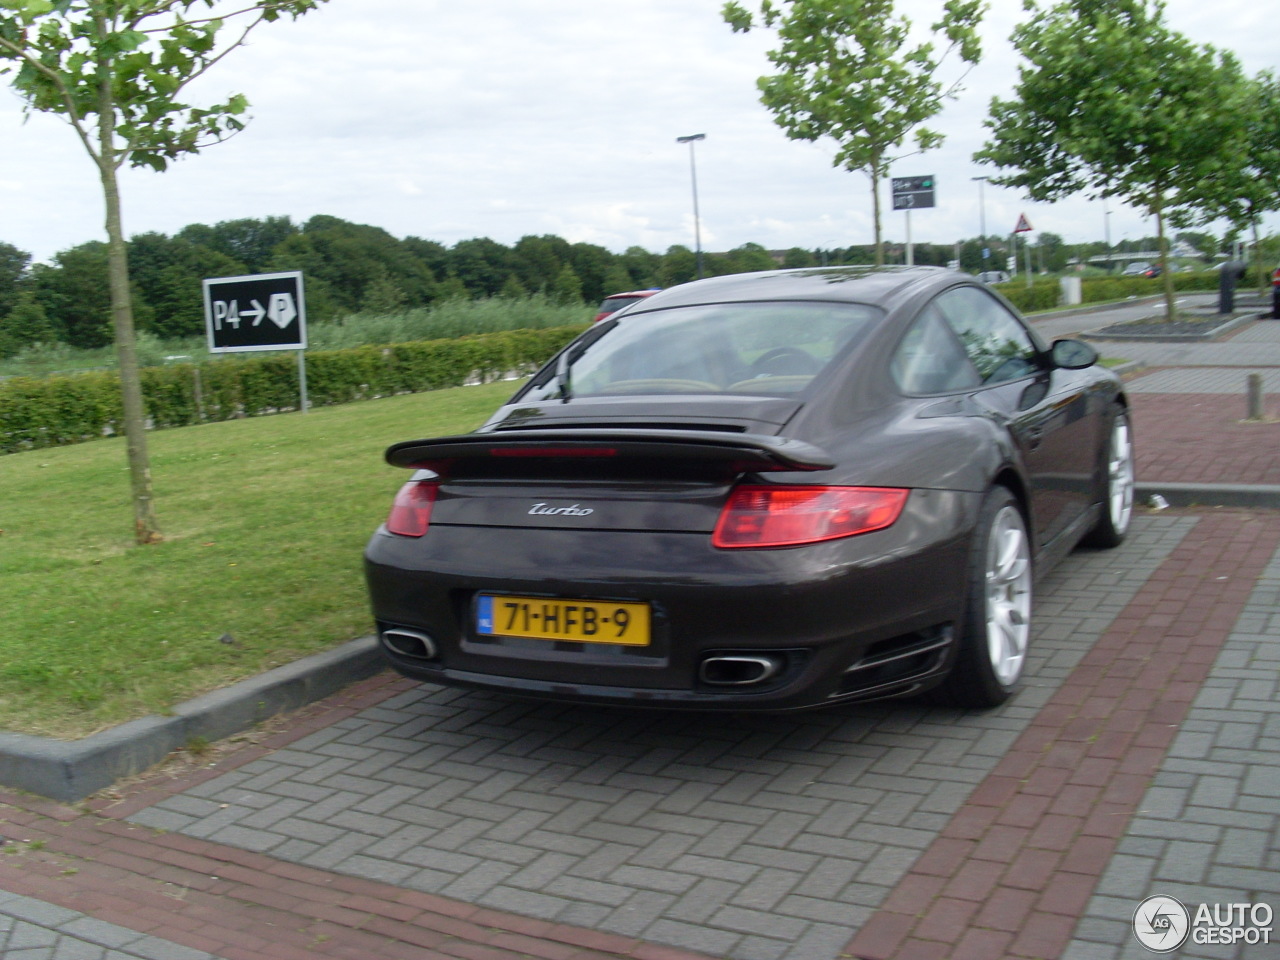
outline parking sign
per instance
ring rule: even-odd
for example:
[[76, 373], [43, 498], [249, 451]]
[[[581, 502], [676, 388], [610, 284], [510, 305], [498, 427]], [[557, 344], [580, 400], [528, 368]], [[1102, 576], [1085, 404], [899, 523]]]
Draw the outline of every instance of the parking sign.
[[210, 351], [215, 353], [281, 350], [302, 350], [306, 348], [305, 298], [301, 271], [281, 273], [210, 279], [203, 280], [205, 318]]

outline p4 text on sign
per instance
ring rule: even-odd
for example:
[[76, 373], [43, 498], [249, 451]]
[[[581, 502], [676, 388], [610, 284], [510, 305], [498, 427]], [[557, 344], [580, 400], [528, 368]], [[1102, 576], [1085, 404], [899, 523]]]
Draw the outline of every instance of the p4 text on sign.
[[280, 350], [302, 350], [306, 348], [305, 298], [301, 271], [211, 279], [203, 280], [205, 318], [210, 351], [215, 353]]

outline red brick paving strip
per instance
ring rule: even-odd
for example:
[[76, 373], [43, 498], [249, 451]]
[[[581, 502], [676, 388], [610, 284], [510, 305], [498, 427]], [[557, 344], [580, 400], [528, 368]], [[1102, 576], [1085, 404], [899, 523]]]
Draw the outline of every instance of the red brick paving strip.
[[845, 954], [864, 960], [1040, 958], [1061, 956], [1101, 875], [1265, 567], [1280, 545], [1280, 523], [1273, 514], [1216, 513], [1204, 516], [1140, 590], [876, 912], [849, 942]]
[[[1236, 484], [1280, 484], [1280, 396], [1268, 395], [1264, 412], [1271, 420], [1259, 423], [1243, 422], [1248, 410], [1243, 393], [1245, 372], [1241, 371], [1241, 395], [1203, 394], [1130, 394], [1136, 441], [1136, 472], [1139, 482], [1231, 483]], [[1230, 464], [1231, 476], [1223, 476], [1223, 464]]]

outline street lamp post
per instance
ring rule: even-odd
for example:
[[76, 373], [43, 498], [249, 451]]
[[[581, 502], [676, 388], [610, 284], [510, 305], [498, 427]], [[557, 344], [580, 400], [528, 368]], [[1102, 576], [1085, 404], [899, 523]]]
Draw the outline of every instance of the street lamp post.
[[697, 279], [701, 279], [703, 275], [703, 263], [700, 234], [700, 222], [694, 149], [694, 143], [706, 139], [706, 134], [697, 134], [693, 135], [677, 137], [676, 142], [689, 144], [694, 217], [695, 221], [695, 238]]
[[988, 177], [984, 176], [970, 178], [979, 183], [980, 213], [980, 237], [982, 261], [982, 273], [987, 272], [988, 249], [985, 230], [985, 215], [984, 184], [988, 181]]

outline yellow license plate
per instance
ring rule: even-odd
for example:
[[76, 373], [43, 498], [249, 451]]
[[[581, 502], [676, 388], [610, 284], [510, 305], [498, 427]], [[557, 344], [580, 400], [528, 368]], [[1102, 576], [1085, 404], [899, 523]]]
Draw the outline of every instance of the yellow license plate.
[[481, 594], [477, 599], [477, 633], [483, 636], [497, 636], [636, 646], [647, 646], [650, 642], [650, 607], [644, 603]]

